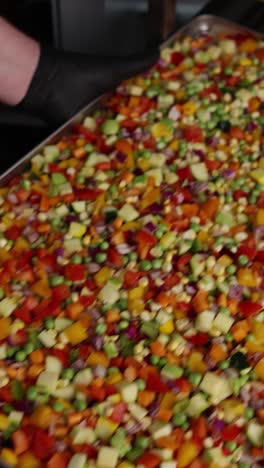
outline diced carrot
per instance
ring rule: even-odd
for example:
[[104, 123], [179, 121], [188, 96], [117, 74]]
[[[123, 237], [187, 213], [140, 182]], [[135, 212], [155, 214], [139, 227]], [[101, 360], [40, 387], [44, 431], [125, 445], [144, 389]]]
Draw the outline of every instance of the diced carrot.
[[150, 346], [152, 354], [154, 354], [160, 357], [164, 357], [166, 354], [166, 350], [164, 344], [159, 341], [154, 341], [156, 342], [152, 342]]
[[182, 212], [185, 217], [189, 217], [189, 218], [197, 215], [199, 210], [199, 206], [194, 203], [190, 204], [182, 204], [181, 207]]
[[35, 350], [30, 353], [30, 361], [34, 364], [39, 364], [43, 363], [45, 357], [43, 352], [39, 349]]
[[74, 413], [70, 413], [67, 417], [67, 422], [69, 427], [72, 427], [78, 424], [82, 421], [83, 417], [83, 416], [81, 412], [72, 412]]
[[225, 348], [222, 345], [218, 344], [213, 344], [210, 351], [210, 355], [213, 360], [218, 363], [219, 362], [226, 359], [227, 357], [227, 352]]
[[156, 440], [156, 443], [157, 447], [165, 449], [176, 450], [179, 448], [180, 444], [179, 440], [177, 440], [175, 436], [171, 435], [173, 436], [165, 436], [160, 438]]
[[138, 394], [138, 402], [141, 406], [146, 407], [150, 406], [153, 402], [155, 398], [155, 394], [154, 392], [145, 390], [146, 391], [140, 391]]
[[220, 202], [218, 198], [214, 197], [212, 197], [205, 201], [201, 206], [201, 212], [205, 215], [207, 219], [214, 220], [215, 217], [219, 209], [219, 206]]
[[232, 326], [231, 331], [232, 334], [235, 341], [239, 342], [245, 339], [250, 329], [249, 325], [247, 320], [243, 320], [238, 322], [237, 322]]
[[41, 212], [45, 212], [49, 210], [50, 205], [49, 198], [43, 195], [41, 198], [40, 205], [39, 204], [39, 209]]
[[112, 309], [108, 311], [107, 312], [106, 317], [106, 321], [108, 324], [113, 323], [114, 323], [118, 322], [120, 318], [120, 314], [118, 310]]
[[47, 468], [67, 468], [68, 464], [68, 458], [65, 454], [61, 453], [57, 453], [55, 454], [54, 454], [47, 464]]
[[173, 413], [171, 412], [173, 411], [165, 408], [160, 408], [160, 409], [156, 416], [157, 419], [163, 421], [168, 422], [171, 418]]
[[30, 445], [30, 441], [26, 434], [22, 429], [19, 429], [13, 433], [12, 436], [12, 440], [14, 445], [14, 449], [16, 454], [19, 455], [25, 452], [29, 449]]
[[79, 302], [72, 302], [74, 303], [70, 303], [67, 307], [67, 314], [72, 320], [76, 320], [80, 315], [83, 311], [84, 310], [84, 306]]
[[151, 452], [146, 452], [137, 459], [137, 465], [142, 465], [146, 468], [155, 468], [159, 466], [161, 462], [161, 457]]
[[208, 293], [204, 290], [200, 289], [194, 297], [192, 301], [192, 306], [196, 313], [200, 313], [204, 311], [204, 310], [208, 310], [209, 306], [207, 298], [208, 298]]

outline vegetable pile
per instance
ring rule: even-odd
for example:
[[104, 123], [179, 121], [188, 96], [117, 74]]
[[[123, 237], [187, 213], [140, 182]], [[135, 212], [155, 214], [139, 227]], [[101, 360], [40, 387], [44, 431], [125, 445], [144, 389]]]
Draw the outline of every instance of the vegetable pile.
[[207, 36], [183, 38], [161, 52], [160, 62], [144, 75], [121, 84], [104, 108], [75, 126], [72, 133], [34, 157], [29, 171], [13, 179], [0, 192], [0, 457], [8, 464], [22, 468], [134, 468], [204, 468], [233, 467], [243, 468], [263, 466], [264, 452], [264, 154], [264, 42], [247, 35], [220, 35], [217, 39]]

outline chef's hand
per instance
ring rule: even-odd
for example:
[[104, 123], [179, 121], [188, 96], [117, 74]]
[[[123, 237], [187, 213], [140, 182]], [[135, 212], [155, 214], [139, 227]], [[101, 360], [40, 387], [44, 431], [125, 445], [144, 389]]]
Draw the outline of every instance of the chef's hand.
[[116, 57], [99, 57], [89, 56], [71, 53], [62, 53], [52, 49], [48, 50], [43, 48], [41, 51], [40, 59], [35, 73], [25, 97], [18, 107], [39, 117], [41, 117], [49, 123], [58, 125], [64, 122], [92, 100], [101, 94], [112, 89], [123, 80], [135, 75], [146, 70], [152, 66], [158, 58], [158, 50], [149, 52], [138, 56]]

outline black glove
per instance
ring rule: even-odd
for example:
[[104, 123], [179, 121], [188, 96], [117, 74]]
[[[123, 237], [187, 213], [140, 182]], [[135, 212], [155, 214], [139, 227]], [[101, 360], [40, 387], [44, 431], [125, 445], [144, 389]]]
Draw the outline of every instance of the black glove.
[[148, 69], [154, 64], [158, 57], [158, 50], [139, 56], [121, 57], [97, 57], [71, 53], [62, 53], [52, 49], [47, 49], [43, 48], [37, 69], [26, 96], [17, 108], [34, 114], [42, 118], [50, 124], [60, 125], [91, 101], [103, 93], [112, 89], [123, 80], [128, 78]]

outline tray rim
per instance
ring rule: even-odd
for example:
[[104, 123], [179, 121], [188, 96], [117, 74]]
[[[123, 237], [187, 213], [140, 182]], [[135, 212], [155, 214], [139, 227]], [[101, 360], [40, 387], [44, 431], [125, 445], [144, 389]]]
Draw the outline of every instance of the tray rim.
[[[0, 187], [4, 187], [9, 182], [12, 177], [19, 175], [26, 169], [28, 164], [35, 155], [41, 152], [46, 145], [54, 144], [63, 136], [67, 134], [74, 124], [80, 123], [85, 117], [90, 115], [94, 110], [99, 109], [102, 104], [113, 94], [109, 92], [103, 94], [89, 103], [62, 125], [42, 141], [25, 155], [19, 159], [12, 165], [2, 173], [0, 173]], [[198, 15], [192, 19], [175, 32], [159, 46], [161, 50], [167, 47], [179, 37], [191, 34], [191, 32], [197, 28], [197, 32], [208, 32], [211, 28], [216, 27], [244, 32], [250, 33], [256, 37], [263, 37], [261, 34], [249, 28], [247, 28], [237, 23], [215, 15]]]

